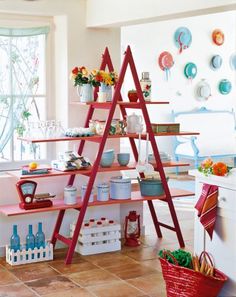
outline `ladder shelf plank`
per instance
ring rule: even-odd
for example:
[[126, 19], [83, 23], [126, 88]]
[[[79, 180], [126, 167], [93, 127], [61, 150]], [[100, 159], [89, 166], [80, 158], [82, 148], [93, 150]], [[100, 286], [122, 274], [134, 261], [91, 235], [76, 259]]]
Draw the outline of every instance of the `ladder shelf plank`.
[[[86, 169], [67, 171], [60, 171], [52, 169], [46, 174], [41, 174], [23, 175], [21, 174], [21, 170], [11, 171], [8, 172], [8, 174], [15, 177], [19, 179], [30, 179], [50, 177], [71, 175], [78, 174], [85, 175], [89, 175], [92, 171], [92, 167], [89, 167], [91, 168]], [[132, 163], [131, 162], [126, 166], [121, 166], [117, 163], [114, 163], [111, 167], [99, 168], [98, 172], [104, 172], [102, 173], [109, 172], [122, 171], [131, 170], [135, 170], [136, 166], [136, 162]], [[164, 162], [162, 163], [163, 167], [174, 167], [189, 166], [189, 163], [172, 161], [168, 161], [170, 162]]]
[[[74, 137], [70, 137], [64, 136], [66, 137], [50, 138], [42, 138], [36, 139], [30, 138], [18, 137], [18, 140], [23, 141], [25, 141], [29, 143], [36, 143], [49, 142], [68, 141], [78, 141], [82, 140], [93, 141], [99, 142], [102, 138], [102, 135], [94, 135], [94, 136]], [[180, 136], [195, 135], [199, 135], [199, 132], [180, 131], [182, 132], [175, 133], [177, 132], [159, 133], [155, 133], [154, 136]], [[131, 134], [119, 135], [108, 135], [108, 139], [128, 138], [133, 138], [137, 140], [138, 136], [135, 132]], [[146, 134], [142, 134], [141, 138], [146, 141]]]
[[[63, 199], [53, 199], [53, 206], [45, 208], [25, 210], [20, 208], [18, 204], [4, 205], [0, 207], [0, 213], [1, 213], [7, 216], [25, 215], [30, 214], [44, 212], [63, 210], [70, 209], [77, 209], [81, 208], [82, 204], [81, 198], [78, 198], [78, 203], [73, 205], [65, 205]], [[157, 196], [141, 196], [140, 191], [136, 191], [132, 193], [131, 199], [119, 200], [97, 201], [92, 202], [88, 204], [89, 207], [94, 206], [101, 206], [117, 204], [125, 204], [135, 202], [139, 202], [151, 200], [165, 200], [165, 195]], [[170, 191], [172, 198], [185, 197], [192, 196], [195, 194], [190, 191], [180, 189], [172, 188]]]

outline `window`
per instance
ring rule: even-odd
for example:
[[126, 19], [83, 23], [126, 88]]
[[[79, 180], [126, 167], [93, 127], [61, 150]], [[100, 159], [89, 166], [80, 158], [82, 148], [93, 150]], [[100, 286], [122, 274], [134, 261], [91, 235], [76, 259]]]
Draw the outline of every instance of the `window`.
[[0, 169], [12, 168], [16, 168], [21, 161], [28, 161], [34, 159], [46, 159], [46, 144], [34, 144], [30, 145], [25, 142], [17, 140], [17, 136], [30, 136], [39, 134], [43, 129], [42, 124], [46, 117], [46, 43], [49, 27], [41, 27], [37, 28], [13, 29], [0, 28]]

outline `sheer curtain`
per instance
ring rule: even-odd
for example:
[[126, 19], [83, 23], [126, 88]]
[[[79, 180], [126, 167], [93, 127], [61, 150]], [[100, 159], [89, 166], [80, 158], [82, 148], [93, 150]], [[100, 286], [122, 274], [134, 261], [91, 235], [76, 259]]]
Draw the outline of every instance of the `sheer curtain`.
[[[16, 130], [18, 135], [22, 135], [26, 128], [27, 122], [32, 113], [32, 107], [37, 118], [40, 119], [40, 114], [35, 96], [43, 93], [44, 84], [41, 80], [45, 66], [41, 64], [45, 62], [45, 58], [42, 62], [40, 58], [42, 50], [40, 46], [42, 40], [46, 40], [47, 35], [49, 32], [49, 27], [39, 27], [35, 28], [25, 28], [21, 29], [15, 28], [0, 28], [0, 160], [10, 161], [14, 159], [14, 142], [13, 137]], [[21, 143], [21, 149], [25, 150]]]

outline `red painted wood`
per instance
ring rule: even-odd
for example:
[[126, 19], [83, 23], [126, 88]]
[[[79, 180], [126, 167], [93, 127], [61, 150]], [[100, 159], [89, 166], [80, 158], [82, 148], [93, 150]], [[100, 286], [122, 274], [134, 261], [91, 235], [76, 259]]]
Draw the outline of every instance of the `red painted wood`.
[[[63, 199], [53, 199], [53, 206], [51, 207], [39, 209], [34, 209], [28, 210], [20, 209], [18, 204], [2, 205], [0, 208], [0, 213], [1, 213], [7, 216], [13, 216], [30, 214], [55, 211], [60, 211], [59, 213], [60, 217], [58, 222], [56, 224], [54, 232], [59, 233], [60, 225], [61, 221], [63, 218], [65, 210], [70, 209], [76, 209], [76, 210], [81, 208], [83, 203], [80, 197], [78, 197], [78, 203], [74, 205], [65, 205]], [[160, 200], [165, 201], [166, 197], [165, 195], [157, 196], [141, 196], [140, 191], [134, 191], [131, 195], [131, 199], [119, 200], [97, 201], [95, 196], [94, 202], [88, 203], [88, 207], [96, 206], [100, 206], [118, 204], [125, 204], [135, 202], [139, 202], [151, 200]], [[185, 197], [193, 196], [195, 194], [190, 191], [180, 189], [172, 188], [170, 190], [172, 198]]]

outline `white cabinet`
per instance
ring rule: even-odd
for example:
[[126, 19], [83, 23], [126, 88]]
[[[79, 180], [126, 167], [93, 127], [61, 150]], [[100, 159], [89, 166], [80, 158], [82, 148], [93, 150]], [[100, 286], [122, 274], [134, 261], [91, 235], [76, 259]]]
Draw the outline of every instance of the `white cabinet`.
[[216, 267], [227, 275], [228, 279], [219, 296], [236, 296], [236, 179], [236, 173], [231, 173], [234, 175], [227, 177], [216, 177], [212, 176], [206, 177], [195, 170], [192, 170], [188, 173], [195, 176], [196, 180], [196, 202], [199, 198], [202, 190], [203, 183], [213, 184], [219, 187], [217, 214], [217, 217], [212, 242], [209, 236], [204, 230], [197, 216], [197, 211], [195, 214], [194, 237], [194, 253], [200, 254], [204, 249], [212, 255], [214, 259]]

